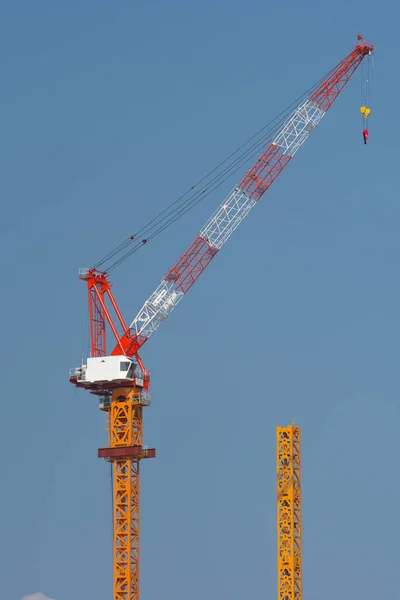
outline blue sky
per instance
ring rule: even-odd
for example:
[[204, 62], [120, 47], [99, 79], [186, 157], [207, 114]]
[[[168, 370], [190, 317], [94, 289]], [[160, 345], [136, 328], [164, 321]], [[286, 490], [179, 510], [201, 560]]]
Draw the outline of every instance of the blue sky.
[[[108, 466], [97, 458], [97, 448], [105, 444], [102, 416], [94, 399], [68, 384], [68, 368], [78, 364], [86, 342], [86, 289], [76, 276], [78, 268], [90, 265], [161, 210], [327, 72], [349, 51], [358, 30], [377, 47], [371, 85], [370, 142], [362, 145], [360, 122], [360, 72], [356, 75], [316, 131], [174, 313], [143, 349], [143, 360], [152, 373], [152, 407], [145, 412], [145, 442], [157, 448], [157, 459], [142, 465], [142, 599], [263, 598], [276, 596], [275, 427], [295, 420], [302, 428], [304, 592], [308, 600], [393, 597], [391, 573], [396, 572], [399, 525], [391, 516], [400, 499], [397, 471], [399, 318], [398, 237], [399, 206], [397, 97], [399, 93], [397, 27], [399, 12], [391, 1], [277, 2], [215, 0], [202, 2], [43, 2], [0, 2], [2, 162], [2, 325], [3, 405], [0, 444], [3, 461], [3, 491], [0, 497], [0, 596], [12, 600], [40, 592], [56, 600], [110, 600], [112, 587], [110, 490]], [[133, 316], [226, 193], [231, 184], [211, 196], [115, 272], [114, 292], [128, 321]]]

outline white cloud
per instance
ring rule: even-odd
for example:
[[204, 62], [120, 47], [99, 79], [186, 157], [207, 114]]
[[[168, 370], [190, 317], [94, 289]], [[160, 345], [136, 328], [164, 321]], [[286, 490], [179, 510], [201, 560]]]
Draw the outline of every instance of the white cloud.
[[52, 599], [47, 597], [47, 596], [40, 592], [30, 595], [26, 596], [25, 596], [20, 600], [54, 600]]

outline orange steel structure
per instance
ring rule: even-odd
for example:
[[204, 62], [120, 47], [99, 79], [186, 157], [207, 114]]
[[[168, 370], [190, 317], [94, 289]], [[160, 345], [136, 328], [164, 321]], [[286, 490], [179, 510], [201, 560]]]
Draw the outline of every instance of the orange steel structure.
[[[174, 202], [160, 214], [169, 213], [161, 218], [169, 220], [147, 238], [137, 241], [136, 236], [143, 232], [150, 233], [155, 226], [152, 221], [135, 235], [131, 235], [92, 268], [80, 270], [80, 279], [86, 282], [89, 305], [91, 352], [85, 364], [70, 370], [70, 382], [100, 397], [100, 409], [106, 413], [109, 432], [109, 447], [98, 450], [98, 456], [113, 464], [114, 531], [114, 600], [139, 600], [139, 471], [141, 459], [155, 457], [155, 450], [145, 448], [142, 441], [143, 407], [150, 405], [150, 374], [145, 368], [138, 352], [169, 316], [232, 235], [316, 128], [363, 60], [373, 52], [373, 46], [358, 34], [356, 44], [344, 58], [303, 96], [298, 106], [284, 117], [264, 136], [243, 152], [240, 159], [246, 162], [251, 152], [259, 157], [239, 184], [232, 189], [184, 253], [167, 273], [153, 293], [144, 303], [131, 324], [127, 325], [111, 291], [109, 271], [126, 259], [139, 247], [165, 228], [179, 214], [195, 205], [192, 196], [177, 208]], [[288, 441], [282, 433], [282, 450], [292, 443], [290, 454], [282, 458], [279, 508], [281, 529], [280, 538], [281, 600], [299, 600], [301, 596], [301, 553], [297, 546], [300, 525], [294, 476], [296, 465], [285, 465], [284, 461], [295, 455], [296, 437], [294, 428]], [[243, 332], [247, 326], [245, 311], [242, 317], [238, 316], [238, 331]], [[230, 166], [225, 166], [221, 172], [224, 176], [236, 167], [236, 157]], [[210, 186], [219, 187], [219, 174], [212, 177]], [[198, 191], [199, 199], [208, 188], [205, 183]], [[108, 336], [112, 341], [111, 352], [108, 346]]]
[[142, 436], [143, 427], [142, 414], [143, 408], [146, 404], [140, 390], [133, 387], [121, 387], [113, 390], [111, 400], [100, 402], [100, 408], [107, 414], [109, 437], [109, 447], [100, 449], [97, 456], [113, 463], [113, 523], [114, 539], [114, 600], [121, 600], [131, 599], [138, 600], [139, 596], [140, 520], [140, 480], [139, 476], [140, 466], [140, 461], [145, 458], [155, 457], [155, 450], [143, 447]]
[[293, 424], [287, 427], [277, 427], [276, 436], [277, 482], [277, 528], [278, 550], [278, 600], [302, 600], [302, 557], [301, 534], [301, 477], [300, 454], [300, 428]]

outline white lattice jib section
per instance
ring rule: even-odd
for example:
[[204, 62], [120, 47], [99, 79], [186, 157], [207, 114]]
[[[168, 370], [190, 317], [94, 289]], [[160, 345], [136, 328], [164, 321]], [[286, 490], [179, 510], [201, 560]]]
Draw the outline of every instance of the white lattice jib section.
[[280, 132], [273, 141], [273, 144], [281, 147], [284, 154], [294, 157], [294, 155], [320, 121], [325, 114], [325, 111], [321, 109], [311, 100], [307, 100], [299, 106]]
[[132, 333], [141, 336], [148, 338], [161, 324], [169, 315], [182, 298], [184, 293], [175, 289], [175, 284], [163, 280], [158, 287], [144, 304], [132, 323], [130, 327]]
[[209, 243], [211, 247], [220, 249], [256, 203], [256, 200], [251, 198], [244, 192], [240, 188], [236, 187], [231, 192], [202, 229], [199, 235]]

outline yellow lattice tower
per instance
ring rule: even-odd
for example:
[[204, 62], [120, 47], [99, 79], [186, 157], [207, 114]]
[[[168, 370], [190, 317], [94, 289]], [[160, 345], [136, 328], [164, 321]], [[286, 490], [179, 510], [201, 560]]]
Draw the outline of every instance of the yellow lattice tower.
[[155, 457], [155, 450], [144, 448], [142, 444], [142, 415], [144, 403], [140, 390], [134, 387], [114, 389], [110, 400], [102, 409], [108, 413], [109, 447], [100, 449], [98, 455], [113, 463], [113, 513], [114, 545], [114, 585], [113, 600], [139, 600], [139, 561], [140, 539], [139, 535], [140, 499], [140, 490], [139, 467], [141, 459]]
[[300, 428], [293, 424], [285, 428], [277, 426], [276, 437], [277, 447], [276, 451], [277, 459], [277, 522], [278, 544], [278, 600], [302, 600], [302, 559], [301, 536], [301, 481], [300, 458]]

